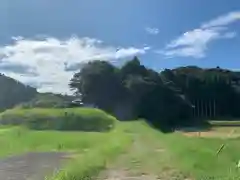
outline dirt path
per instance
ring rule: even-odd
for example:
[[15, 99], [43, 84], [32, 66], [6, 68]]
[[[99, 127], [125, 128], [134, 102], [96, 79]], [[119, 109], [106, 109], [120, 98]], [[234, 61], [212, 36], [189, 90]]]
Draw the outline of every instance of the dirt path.
[[107, 170], [101, 173], [96, 180], [190, 180], [181, 173], [175, 170], [169, 163], [171, 160], [166, 150], [160, 145], [158, 141], [146, 136], [146, 135], [142, 136], [137, 133], [134, 137], [134, 142], [131, 148], [124, 154], [119, 157], [117, 161], [112, 164], [109, 164]]
[[28, 153], [23, 155], [15, 156], [3, 159], [0, 159], [0, 180], [44, 180], [44, 179], [47, 175], [51, 175], [54, 171], [58, 169], [59, 170], [61, 163], [61, 161], [66, 160], [68, 159], [66, 153], [54, 152], [41, 152], [43, 153], [37, 152], [39, 153]]

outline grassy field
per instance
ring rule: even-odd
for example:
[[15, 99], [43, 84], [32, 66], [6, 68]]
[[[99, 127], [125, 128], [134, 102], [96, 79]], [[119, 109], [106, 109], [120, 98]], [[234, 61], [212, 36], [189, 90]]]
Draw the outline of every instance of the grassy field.
[[[130, 145], [132, 140], [130, 136], [124, 132], [122, 125], [119, 124], [115, 118], [99, 110], [94, 109], [77, 108], [73, 109], [17, 109], [9, 110], [1, 114], [0, 115], [0, 121], [7, 125], [0, 126], [0, 141], [1, 145], [0, 152], [0, 157], [5, 157], [26, 152], [51, 151], [57, 151], [70, 152], [74, 153], [74, 157], [68, 165], [66, 165], [65, 171], [53, 176], [49, 179], [64, 179], [68, 180], [83, 179], [94, 175], [106, 166], [106, 162], [113, 160], [116, 156], [122, 152]], [[99, 127], [95, 128], [90, 132], [82, 131], [76, 131], [75, 127], [84, 126], [85, 127], [93, 127], [97, 126], [108, 127], [109, 124], [113, 126], [107, 131], [99, 132]], [[74, 127], [68, 131], [65, 128], [63, 132], [60, 128], [60, 131], [56, 126], [59, 119], [62, 123], [72, 124], [68, 127]], [[29, 121], [41, 126], [40, 131], [28, 125]], [[65, 116], [65, 112], [71, 115], [71, 116]], [[74, 114], [74, 120], [72, 117], [73, 112]], [[119, 125], [114, 128], [117, 123]], [[90, 123], [95, 123], [94, 126]], [[45, 124], [50, 121], [50, 123]]]
[[[148, 150], [139, 154], [138, 161], [141, 162], [141, 172], [151, 172], [159, 177], [166, 173], [168, 177], [164, 177], [164, 179], [187, 179], [206, 180], [210, 179], [219, 180], [227, 180], [238, 179], [240, 176], [240, 168], [237, 168], [238, 161], [240, 160], [240, 138], [232, 139], [206, 138], [190, 137], [186, 137], [178, 133], [164, 134], [156, 130], [152, 129], [143, 123], [137, 123], [131, 125], [135, 131], [140, 137], [140, 141], [142, 141], [142, 149], [147, 148]], [[217, 156], [217, 152], [223, 143], [225, 147]], [[132, 157], [137, 156], [137, 153], [133, 153]]]
[[[240, 150], [240, 146], [239, 139], [233, 139], [225, 140], [227, 139], [208, 138], [186, 137], [177, 134], [173, 134], [162, 138], [164, 142], [173, 156], [175, 160], [176, 164], [182, 171], [187, 172], [190, 177], [194, 177], [196, 179], [216, 179], [225, 180], [236, 179], [240, 177], [240, 169], [236, 167], [240, 158], [239, 154]], [[217, 156], [217, 152], [221, 146], [221, 145], [225, 143], [225, 148]]]
[[[69, 164], [66, 164], [65, 170], [47, 179], [54, 180], [78, 180], [94, 179], [100, 172], [99, 179], [113, 179], [112, 174], [117, 172], [119, 179], [127, 179], [127, 177], [135, 177], [152, 180], [158, 179], [197, 180], [206, 180], [210, 179], [217, 180], [234, 180], [240, 178], [240, 169], [236, 167], [240, 157], [240, 138], [230, 139], [194, 137], [187, 137], [179, 133], [164, 134], [148, 126], [144, 121], [124, 122], [119, 122], [115, 121], [115, 126], [112, 130], [104, 132], [88, 132], [47, 130], [39, 131], [18, 126], [14, 127], [8, 126], [0, 126], [0, 140], [1, 144], [0, 153], [0, 157], [32, 151], [69, 151], [76, 154]], [[217, 155], [218, 150], [222, 144], [226, 144], [223, 150]], [[216, 130], [223, 131], [223, 129], [217, 127]]]
[[227, 120], [223, 121], [225, 120], [219, 121], [211, 121], [210, 119], [209, 123], [214, 126], [240, 126], [240, 120], [233, 120], [229, 121]]
[[131, 142], [131, 138], [126, 134], [122, 133], [120, 126], [114, 130], [110, 132], [101, 133], [95, 132], [71, 132], [49, 131], [41, 131], [29, 130], [25, 128], [19, 127], [2, 127], [0, 130], [0, 143], [1, 141], [0, 156], [2, 157], [9, 156], [26, 152], [39, 152], [57, 151], [70, 152], [74, 153], [73, 159], [72, 159], [70, 164], [66, 166], [66, 171], [62, 172], [53, 178], [51, 179], [61, 179], [72, 180], [76, 178], [85, 177], [95, 175], [99, 171], [105, 167], [105, 163], [115, 158], [119, 154], [124, 151]]

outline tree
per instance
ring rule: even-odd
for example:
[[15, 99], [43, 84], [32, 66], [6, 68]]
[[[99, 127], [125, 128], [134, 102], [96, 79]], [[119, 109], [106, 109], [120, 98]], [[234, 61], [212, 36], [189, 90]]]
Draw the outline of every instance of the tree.
[[34, 97], [37, 93], [37, 90], [34, 88], [23, 84], [18, 81], [15, 80], [2, 74], [0, 74], [0, 111], [2, 111], [6, 109], [11, 108], [17, 105], [18, 104], [28, 101]]
[[70, 82], [70, 87], [75, 90], [77, 91], [75, 92], [82, 94], [83, 102], [88, 103], [94, 104], [99, 107], [103, 109], [108, 110], [112, 107], [119, 97], [118, 97], [120, 82], [118, 78], [117, 73], [118, 69], [109, 63], [104, 61], [94, 61], [86, 64], [78, 73], [74, 74], [74, 75]]
[[70, 83], [70, 87], [74, 89], [78, 93], [82, 94], [84, 102], [92, 103], [103, 109], [118, 115], [127, 111], [127, 109], [132, 112], [134, 118], [144, 118], [153, 124], [163, 127], [173, 127], [183, 125], [189, 125], [195, 123], [195, 118], [208, 118], [213, 117], [217, 118], [226, 116], [235, 117], [239, 117], [240, 97], [240, 84], [232, 82], [240, 82], [240, 73], [230, 71], [219, 68], [208, 69], [204, 69], [194, 66], [180, 67], [172, 70], [166, 69], [159, 73], [147, 68], [141, 64], [138, 58], [135, 57], [120, 68], [115, 67], [110, 63], [102, 61], [95, 61], [88, 63], [77, 73], [73, 77]]

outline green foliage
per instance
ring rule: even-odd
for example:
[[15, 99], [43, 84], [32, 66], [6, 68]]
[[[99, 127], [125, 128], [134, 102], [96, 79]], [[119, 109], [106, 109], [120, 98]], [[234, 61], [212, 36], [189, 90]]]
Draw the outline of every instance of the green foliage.
[[[141, 166], [142, 170], [141, 172], [148, 170], [147, 172], [152, 171], [157, 171], [160, 175], [167, 174], [169, 169], [172, 171], [176, 170], [186, 177], [165, 177], [160, 179], [187, 179], [206, 180], [210, 179], [215, 180], [237, 180], [240, 176], [240, 170], [236, 167], [239, 160], [239, 148], [240, 150], [239, 138], [235, 139], [202, 138], [198, 137], [186, 137], [179, 133], [164, 134], [151, 128], [145, 123], [141, 121], [128, 123], [128, 130], [136, 135], [140, 135], [140, 141], [144, 142], [142, 147], [138, 145], [138, 149], [141, 149], [141, 153], [137, 158], [138, 161], [142, 162]], [[225, 147], [218, 156], [216, 155], [218, 150], [224, 142]], [[150, 147], [147, 149], [151, 152], [147, 154], [145, 147]], [[138, 152], [134, 152], [133, 155], [137, 155]], [[124, 167], [129, 166], [125, 162]], [[162, 151], [157, 151], [159, 149]]]
[[[162, 139], [165, 144], [175, 160], [177, 166], [190, 175], [194, 177], [198, 180], [207, 179], [217, 179], [215, 180], [221, 179], [225, 180], [236, 179], [240, 176], [239, 168], [236, 167], [239, 160], [239, 150], [240, 146], [239, 143], [239, 139], [228, 139], [228, 140], [213, 138], [215, 139], [199, 138], [188, 138], [178, 134], [169, 135]], [[217, 157], [216, 153], [223, 143], [226, 143], [226, 146]], [[164, 137], [160, 136], [159, 138]]]
[[[90, 150], [101, 146], [103, 141], [108, 141], [112, 133], [110, 132], [103, 133], [95, 132], [88, 133], [84, 132], [54, 131], [37, 131], [22, 127], [18, 127], [14, 126], [15, 127], [4, 127], [0, 129], [0, 134], [1, 134], [0, 138], [1, 144], [0, 153], [0, 157], [14, 154], [18, 154], [26, 152], [41, 151], [45, 152], [54, 150], [59, 151], [70, 151], [74, 150], [78, 152], [85, 152], [85, 150]], [[58, 148], [61, 146], [61, 149]]]
[[139, 118], [145, 118], [153, 124], [170, 128], [177, 126], [199, 123], [199, 119], [203, 120], [207, 118], [240, 117], [240, 113], [239, 109], [240, 105], [240, 73], [218, 68], [208, 69], [204, 69], [193, 66], [183, 67], [170, 70], [166, 68], [163, 72], [158, 73], [143, 66], [136, 56], [120, 68], [115, 67], [108, 62], [100, 61], [94, 61], [86, 64], [79, 72], [75, 74], [71, 80], [70, 85], [77, 93], [82, 94], [83, 102], [90, 103], [115, 115], [119, 118], [126, 116], [122, 115], [128, 113], [132, 119]]
[[36, 89], [29, 86], [27, 86], [11, 78], [7, 77], [4, 75], [0, 74], [0, 111], [4, 111], [6, 109], [11, 108], [20, 103], [28, 101], [34, 97], [37, 93]]
[[118, 81], [115, 71], [116, 73], [116, 68], [110, 64], [106, 62], [102, 61], [95, 61], [87, 63], [84, 68], [78, 73], [76, 73], [70, 83], [70, 88], [75, 89], [82, 94], [83, 101], [86, 103], [94, 104], [103, 109], [108, 110], [118, 98], [117, 94], [118, 86]]
[[67, 97], [61, 95], [50, 93], [38, 93], [34, 98], [27, 102], [22, 103], [17, 106], [17, 107], [24, 108], [60, 108], [67, 107], [69, 103], [73, 98]]
[[126, 150], [132, 142], [132, 137], [124, 132], [120, 124], [116, 129], [109, 134], [109, 138], [103, 141], [102, 145], [95, 149], [87, 152], [78, 157], [68, 165], [67, 166], [65, 170], [52, 177], [47, 179], [56, 180], [77, 180], [75, 179], [84, 180], [90, 180], [97, 176], [101, 170], [105, 169], [109, 163], [110, 162], [112, 162], [115, 158]]
[[[52, 180], [83, 180], [96, 179], [97, 174], [104, 169], [118, 156], [127, 150], [120, 159], [120, 163], [121, 167], [116, 167], [127, 169], [128, 173], [134, 173], [140, 176], [144, 174], [156, 175], [162, 179], [190, 179], [203, 180], [207, 179], [222, 180], [227, 180], [238, 179], [240, 175], [240, 171], [236, 166], [239, 160], [239, 147], [240, 149], [239, 139], [227, 139], [186, 137], [178, 133], [164, 134], [149, 127], [145, 122], [140, 120], [133, 122], [117, 122], [115, 128], [111, 131], [102, 133], [96, 132], [87, 133], [83, 132], [42, 131], [37, 131], [19, 127], [12, 127], [0, 126], [0, 140], [1, 144], [0, 153], [0, 157], [27, 152], [38, 151], [43, 151], [43, 152], [55, 150], [55, 151], [74, 152], [71, 160], [60, 172], [45, 179]], [[225, 147], [217, 157], [216, 153], [223, 143], [227, 143]], [[132, 148], [128, 148], [131, 144]]]
[[12, 127], [0, 126], [0, 140], [1, 144], [0, 153], [0, 157], [27, 152], [38, 151], [46, 152], [51, 151], [60, 151], [72, 153], [73, 152], [70, 162], [66, 164], [64, 168], [58, 174], [54, 174], [50, 177], [46, 177], [46, 179], [62, 180], [89, 179], [98, 174], [102, 170], [106, 168], [107, 164], [115, 159], [119, 154], [123, 153], [132, 142], [131, 136], [125, 133], [122, 125], [117, 123], [117, 126], [111, 131], [102, 133], [96, 132], [92, 132], [88, 133], [84, 132], [73, 132], [51, 131], [40, 131], [30, 130], [25, 128], [19, 127]]
[[17, 109], [8, 110], [0, 114], [0, 123], [4, 125], [23, 125], [31, 129], [44, 130], [70, 130], [93, 131], [105, 131], [109, 130], [114, 127], [116, 120], [115, 118], [98, 109], [83, 108], [61, 109], [45, 109], [41, 108], [29, 109], [25, 109], [15, 108]]

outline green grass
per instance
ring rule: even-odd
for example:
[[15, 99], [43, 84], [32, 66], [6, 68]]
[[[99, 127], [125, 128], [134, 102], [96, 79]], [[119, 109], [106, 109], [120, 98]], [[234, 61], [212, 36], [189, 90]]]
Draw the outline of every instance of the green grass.
[[102, 133], [98, 132], [82, 132], [40, 131], [30, 130], [25, 128], [19, 127], [0, 127], [0, 141], [1, 145], [0, 152], [0, 157], [10, 156], [16, 154], [20, 154], [26, 152], [51, 151], [55, 151], [74, 152], [74, 159], [71, 160], [69, 164], [67, 164], [65, 170], [48, 179], [74, 180], [77, 179], [84, 179], [95, 175], [101, 170], [105, 168], [107, 162], [111, 161], [118, 155], [122, 152], [130, 145], [132, 141], [130, 136], [124, 133], [121, 125], [109, 132]]
[[[1, 145], [0, 152], [0, 157], [32, 151], [68, 151], [78, 153], [66, 166], [65, 170], [48, 178], [52, 180], [86, 180], [96, 176], [99, 172], [107, 167], [115, 159], [121, 154], [125, 154], [124, 157], [120, 156], [120, 163], [115, 167], [122, 168], [126, 168], [133, 173], [141, 175], [142, 173], [147, 174], [154, 174], [160, 178], [165, 179], [176, 179], [183, 180], [187, 178], [198, 180], [206, 180], [210, 179], [217, 180], [227, 180], [238, 179], [240, 176], [240, 170], [236, 166], [240, 158], [240, 139], [226, 139], [208, 138], [186, 137], [178, 133], [164, 134], [150, 127], [142, 121], [137, 121], [133, 122], [115, 122], [116, 126], [111, 131], [103, 132], [81, 132], [48, 130], [42, 131], [31, 130], [23, 127], [18, 127], [4, 126], [0, 127], [0, 141]], [[217, 157], [217, 151], [224, 142], [226, 146]], [[132, 148], [128, 148], [132, 143]], [[44, 110], [45, 114], [49, 111]], [[73, 111], [77, 111], [75, 108]]]
[[88, 108], [82, 108], [50, 109], [39, 108], [27, 109], [16, 108], [14, 109], [8, 110], [0, 114], [0, 123], [6, 125], [23, 125], [31, 129], [44, 130], [71, 130], [94, 131], [105, 131], [109, 130], [115, 125], [116, 119], [112, 116], [98, 109]]
[[[217, 180], [227, 180], [238, 179], [240, 176], [240, 170], [237, 166], [237, 164], [240, 159], [240, 139], [233, 139], [225, 140], [227, 139], [207, 138], [185, 137], [179, 133], [165, 134], [151, 128], [144, 123], [139, 122], [129, 125], [129, 130], [139, 135], [145, 146], [142, 146], [142, 151], [133, 153], [130, 158], [137, 159], [141, 167], [141, 172], [151, 172], [161, 174], [170, 171], [175, 173], [170, 173], [174, 178], [165, 177], [165, 179], [173, 179], [177, 176], [179, 180], [184, 179], [186, 177], [198, 180], [206, 180], [210, 179]], [[217, 151], [224, 142], [226, 146], [217, 157]], [[161, 149], [159, 151], [155, 149]]]
[[24, 128], [18, 127], [11, 127], [13, 128], [0, 129], [0, 141], [1, 145], [0, 152], [0, 156], [5, 156], [18, 153], [33, 151], [69, 151], [73, 150], [80, 153], [83, 151], [87, 151], [93, 148], [100, 146], [105, 142], [106, 142], [111, 138], [112, 132], [107, 133], [103, 133], [91, 132], [92, 133], [84, 132], [72, 132], [50, 131], [39, 131], [29, 130]]
[[[165, 148], [169, 156], [172, 161], [167, 163], [179, 170], [183, 174], [188, 177], [191, 177], [198, 180], [216, 179], [217, 180], [229, 180], [236, 179], [240, 177], [240, 170], [236, 167], [238, 162], [240, 159], [239, 151], [240, 153], [240, 139], [231, 139], [227, 140], [214, 138], [208, 138], [186, 137], [178, 133], [166, 134], [147, 128], [146, 127], [142, 133], [147, 134], [152, 134], [152, 139], [157, 138]], [[217, 157], [217, 152], [223, 143], [227, 144], [221, 152]]]
[[235, 120], [233, 121], [227, 120], [225, 121], [209, 121], [210, 124], [214, 126], [240, 126], [240, 119], [239, 121]]
[[109, 136], [110, 136], [109, 140], [104, 140], [103, 144], [97, 148], [91, 150], [86, 153], [82, 154], [69, 164], [65, 170], [54, 176], [48, 179], [55, 180], [88, 180], [93, 179], [97, 176], [100, 171], [105, 169], [107, 167], [108, 163], [113, 161], [115, 158], [126, 150], [132, 142], [132, 140], [131, 136], [125, 133], [122, 132], [124, 132], [121, 125], [119, 125], [119, 127], [114, 130]]

